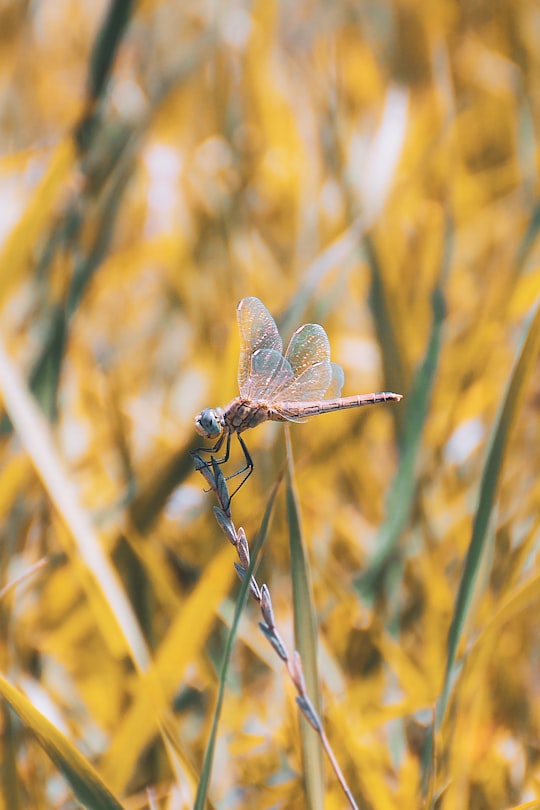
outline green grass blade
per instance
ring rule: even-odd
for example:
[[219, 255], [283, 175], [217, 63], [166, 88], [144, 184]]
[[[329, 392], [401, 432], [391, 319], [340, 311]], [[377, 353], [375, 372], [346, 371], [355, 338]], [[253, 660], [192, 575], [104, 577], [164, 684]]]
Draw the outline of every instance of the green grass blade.
[[[359, 216], [333, 241], [319, 253], [300, 279], [298, 288], [279, 323], [279, 327], [283, 334], [288, 334], [298, 327], [304, 318], [306, 310], [311, 302], [320, 298], [322, 282], [339, 267], [338, 277], [343, 278], [347, 275], [350, 259], [358, 249], [366, 229], [366, 217]], [[328, 301], [328, 290], [324, 291], [324, 301]]]
[[[381, 348], [384, 373], [384, 379], [389, 381], [392, 390], [402, 393], [406, 392], [409, 386], [410, 379], [402, 356], [402, 352], [390, 312], [390, 306], [384, 284], [382, 270], [372, 236], [368, 233], [363, 239], [363, 246], [370, 269], [371, 277], [371, 289], [370, 294], [379, 344]], [[401, 426], [403, 417], [399, 410], [396, 414], [397, 424]]]
[[475, 586], [489, 535], [489, 522], [504, 461], [505, 452], [524, 396], [526, 387], [532, 372], [540, 350], [540, 305], [538, 303], [529, 323], [519, 356], [515, 364], [490, 441], [480, 489], [480, 495], [469, 546], [460, 583], [448, 639], [448, 650], [444, 684], [437, 708], [437, 727], [440, 728], [447, 707], [455, 662], [457, 649], [468, 617]]
[[[306, 555], [302, 533], [298, 501], [294, 485], [294, 470], [289, 427], [285, 427], [287, 458], [286, 481], [286, 498], [292, 573], [295, 631], [296, 646], [301, 656], [308, 694], [320, 716], [321, 708], [317, 662], [317, 625], [313, 600], [309, 563]], [[301, 731], [305, 785], [307, 796], [307, 806], [312, 809], [324, 808], [324, 769], [322, 748], [317, 734], [301, 716]]]
[[379, 588], [398, 544], [401, 533], [409, 520], [416, 492], [416, 465], [438, 366], [442, 342], [442, 332], [446, 308], [444, 292], [452, 255], [452, 223], [448, 217], [446, 228], [445, 248], [439, 282], [432, 294], [432, 306], [433, 316], [431, 333], [426, 353], [416, 375], [411, 391], [406, 394], [404, 423], [400, 465], [391, 487], [387, 501], [387, 518], [381, 526], [376, 543], [376, 551], [367, 568], [358, 579], [356, 585], [358, 591], [364, 599], [372, 600]]
[[206, 749], [194, 806], [194, 810], [201, 810], [205, 807], [210, 780], [218, 728], [224, 697], [227, 674], [238, 625], [247, 597], [251, 576], [255, 574], [258, 566], [261, 552], [267, 537], [269, 523], [278, 489], [281, 482], [281, 475], [277, 481], [270, 495], [256, 539], [251, 550], [251, 560], [249, 569], [240, 586], [233, 619], [225, 647], [220, 673], [218, 691], [210, 733]]
[[88, 82], [89, 90], [93, 99], [97, 100], [104, 90], [108, 78], [121, 41], [133, 10], [134, 4], [133, 0], [117, 0], [111, 3], [95, 41], [91, 56]]
[[524, 235], [518, 249], [516, 261], [516, 273], [520, 273], [524, 268], [537, 239], [540, 228], [540, 202], [537, 202], [532, 212]]
[[28, 730], [32, 732], [42, 747], [66, 778], [78, 800], [87, 810], [122, 810], [122, 805], [109, 790], [99, 775], [79, 751], [57, 728], [36, 709], [28, 699], [0, 675], [0, 692], [4, 698]]
[[19, 724], [14, 717], [7, 702], [3, 702], [0, 720], [2, 727], [2, 754], [0, 794], [3, 798], [4, 806], [12, 810], [21, 810], [22, 806], [21, 801], [22, 800], [17, 767], [18, 743], [16, 728]]

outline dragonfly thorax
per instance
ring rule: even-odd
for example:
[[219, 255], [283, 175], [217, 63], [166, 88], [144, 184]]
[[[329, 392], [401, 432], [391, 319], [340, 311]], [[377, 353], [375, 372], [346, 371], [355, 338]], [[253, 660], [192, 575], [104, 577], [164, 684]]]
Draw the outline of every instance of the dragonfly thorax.
[[214, 438], [218, 436], [222, 433], [224, 427], [223, 412], [221, 408], [214, 409], [210, 408], [205, 408], [195, 417], [195, 428], [198, 434], [206, 438]]

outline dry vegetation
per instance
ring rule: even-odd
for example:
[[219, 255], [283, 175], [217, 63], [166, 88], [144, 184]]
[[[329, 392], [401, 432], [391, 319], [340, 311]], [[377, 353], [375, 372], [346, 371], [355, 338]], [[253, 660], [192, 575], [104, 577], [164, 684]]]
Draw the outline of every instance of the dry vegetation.
[[[393, 389], [406, 395], [402, 403], [329, 415], [291, 428], [294, 470], [281, 425], [262, 425], [247, 436], [256, 472], [233, 501], [232, 515], [252, 543], [268, 515], [256, 581], [269, 584], [277, 629], [288, 651], [299, 648], [311, 697], [357, 806], [366, 810], [540, 808], [540, 578], [536, 571], [540, 492], [540, 388], [538, 380], [540, 261], [536, 131], [540, 126], [540, 5], [532, 1], [407, 3], [403, 0], [278, 3], [54, 0], [0, 0], [0, 493], [2, 808], [193, 808], [343, 808], [347, 802], [316, 734], [300, 722], [292, 679], [259, 627], [259, 608], [247, 601], [237, 627], [233, 618], [239, 586], [232, 549], [213, 518], [214, 496], [192, 465], [195, 413], [235, 397], [238, 341], [234, 307], [240, 298], [255, 294], [273, 313], [285, 337], [306, 320], [323, 323], [346, 377], [344, 394]], [[270, 513], [267, 504], [289, 458]], [[232, 466], [241, 459], [234, 442]]]

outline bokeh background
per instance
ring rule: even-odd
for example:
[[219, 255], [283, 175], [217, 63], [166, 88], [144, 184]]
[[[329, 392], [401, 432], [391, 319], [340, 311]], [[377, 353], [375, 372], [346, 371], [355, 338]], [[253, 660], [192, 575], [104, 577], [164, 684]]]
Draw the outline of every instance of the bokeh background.
[[[2, 807], [71, 808], [78, 783], [90, 791], [92, 776], [65, 758], [72, 743], [125, 807], [192, 808], [212, 718], [219, 670], [237, 590], [233, 551], [217, 527], [203, 479], [192, 468], [189, 450], [199, 445], [192, 422], [200, 408], [225, 404], [237, 394], [237, 300], [252, 294], [263, 300], [287, 339], [302, 322], [322, 322], [346, 377], [344, 395], [387, 389], [405, 394], [403, 403], [328, 415], [291, 429], [303, 538], [310, 564], [325, 728], [353, 794], [362, 809], [540, 807], [540, 625], [536, 574], [540, 459], [538, 366], [534, 357], [504, 449], [505, 455], [459, 642], [448, 707], [426, 762], [426, 741], [449, 661], [448, 635], [472, 534], [490, 440], [540, 285], [537, 130], [540, 126], [540, 7], [538, 3], [381, 0], [289, 3], [57, 0], [0, 0], [0, 391], [5, 405], [0, 442], [2, 732]], [[229, 671], [210, 786], [211, 807], [307, 807], [297, 708], [283, 666], [258, 629], [256, 605], [247, 604]], [[285, 458], [282, 425], [270, 424], [246, 434], [256, 471], [233, 502], [233, 518], [252, 542]], [[282, 487], [278, 494], [258, 577], [270, 585], [278, 628], [290, 650], [294, 647], [288, 522]], [[345, 807], [334, 773], [326, 764], [324, 808]], [[59, 741], [28, 707], [39, 710], [62, 733]], [[45, 421], [19, 404], [30, 391]], [[19, 711], [7, 681], [28, 699]]]

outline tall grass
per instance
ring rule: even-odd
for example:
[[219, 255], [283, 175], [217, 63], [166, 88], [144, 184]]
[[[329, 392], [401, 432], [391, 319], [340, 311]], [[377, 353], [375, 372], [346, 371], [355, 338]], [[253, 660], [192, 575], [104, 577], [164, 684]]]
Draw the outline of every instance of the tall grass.
[[[538, 296], [540, 292], [536, 134], [539, 119], [536, 5], [355, 3], [186, 5], [163, 0], [128, 3], [4, 3], [0, 15], [0, 397], [0, 569], [3, 724], [0, 807], [94, 807], [343, 807], [518, 808], [538, 804], [537, 553], [539, 484]], [[306, 320], [324, 324], [335, 360], [345, 368], [345, 394], [387, 389], [405, 394], [403, 404], [328, 415], [291, 428], [284, 445], [281, 424], [262, 425], [249, 433], [255, 471], [226, 511], [218, 472], [193, 470], [194, 414], [237, 396], [235, 304], [249, 294], [263, 300], [286, 338]], [[233, 566], [250, 567], [222, 537], [236, 538], [239, 526], [248, 542], [267, 534], [256, 572], [259, 598], [248, 600]]]

